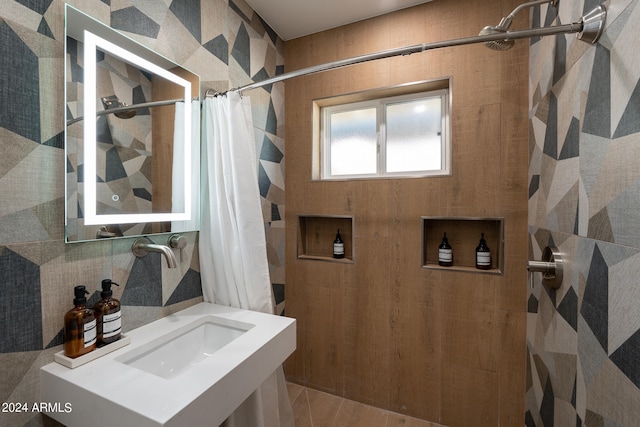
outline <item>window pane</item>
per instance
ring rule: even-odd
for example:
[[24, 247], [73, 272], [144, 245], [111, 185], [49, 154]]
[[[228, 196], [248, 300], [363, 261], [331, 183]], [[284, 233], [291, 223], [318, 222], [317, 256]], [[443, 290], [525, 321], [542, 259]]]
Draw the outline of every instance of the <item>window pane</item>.
[[386, 121], [387, 131], [386, 140], [387, 144], [386, 151], [386, 171], [390, 173], [415, 171], [438, 170], [442, 168], [442, 153], [441, 140], [442, 130], [441, 126], [442, 122], [441, 97], [434, 97], [424, 99], [386, 105]]
[[330, 150], [331, 154], [330, 169], [330, 175], [375, 174], [377, 169], [377, 145], [376, 108], [366, 108], [368, 109], [355, 110], [330, 114]]

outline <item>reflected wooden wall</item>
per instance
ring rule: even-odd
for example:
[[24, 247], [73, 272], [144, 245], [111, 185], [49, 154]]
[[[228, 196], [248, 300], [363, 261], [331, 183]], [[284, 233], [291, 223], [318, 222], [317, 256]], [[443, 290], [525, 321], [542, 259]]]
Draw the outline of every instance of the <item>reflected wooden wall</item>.
[[[286, 83], [286, 315], [297, 318], [298, 336], [297, 349], [285, 364], [288, 380], [369, 404], [455, 427], [522, 426], [524, 417], [526, 303], [528, 119], [528, 41], [520, 41], [508, 52], [496, 52], [479, 45], [449, 48], [368, 63], [291, 80]], [[452, 121], [453, 173], [451, 177], [340, 182], [311, 182], [311, 112], [314, 99], [410, 82], [452, 77], [453, 106]], [[495, 25], [519, 3], [512, 1], [439, 0], [359, 23], [286, 42], [286, 71], [392, 48], [475, 35], [486, 25]], [[504, 217], [504, 275], [421, 269], [421, 216]], [[297, 215], [345, 215], [354, 217], [353, 250], [358, 254], [354, 264], [296, 258]], [[527, 12], [515, 20], [513, 28], [527, 27]]]
[[[172, 173], [175, 106], [170, 104], [169, 106], [155, 107], [151, 109], [152, 117], [152, 136], [153, 140], [152, 149], [152, 196], [154, 213], [171, 212], [172, 206]], [[152, 79], [152, 101], [159, 101], [182, 98], [184, 94], [184, 88], [164, 79], [154, 75]], [[191, 82], [192, 86], [192, 97], [199, 97], [199, 81], [198, 76], [182, 68], [176, 67], [169, 71]], [[153, 223], [154, 232], [170, 231], [170, 223]]]

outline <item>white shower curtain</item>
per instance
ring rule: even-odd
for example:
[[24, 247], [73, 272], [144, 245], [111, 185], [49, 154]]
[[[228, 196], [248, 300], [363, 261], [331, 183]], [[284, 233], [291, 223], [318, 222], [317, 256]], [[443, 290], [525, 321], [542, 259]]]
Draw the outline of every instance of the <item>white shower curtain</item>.
[[[256, 152], [251, 112], [250, 99], [234, 92], [223, 96], [205, 99], [202, 112], [202, 200], [201, 227], [199, 245], [201, 274], [204, 300], [208, 302], [274, 314], [274, 303], [267, 261], [265, 231], [258, 185]], [[280, 366], [222, 425], [230, 427], [269, 427], [294, 426], [293, 415], [287, 392], [283, 370]]]

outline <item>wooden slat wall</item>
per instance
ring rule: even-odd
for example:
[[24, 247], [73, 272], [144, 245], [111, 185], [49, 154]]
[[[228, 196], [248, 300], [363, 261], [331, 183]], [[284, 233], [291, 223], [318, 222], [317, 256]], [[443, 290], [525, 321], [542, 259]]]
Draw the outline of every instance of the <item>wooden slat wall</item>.
[[[368, 63], [291, 80], [286, 83], [286, 315], [297, 318], [298, 348], [285, 365], [288, 380], [328, 392], [453, 427], [522, 425], [524, 416], [526, 303], [528, 119], [528, 41], [520, 41], [508, 52], [496, 52], [479, 45], [450, 48]], [[453, 173], [451, 177], [341, 182], [311, 182], [312, 100], [320, 98], [421, 80], [445, 78], [452, 76]], [[484, 25], [495, 25], [517, 5], [517, 1], [446, 0], [432, 2], [340, 28], [286, 42], [286, 71], [396, 47], [476, 35]], [[422, 269], [421, 264], [421, 216], [504, 217], [504, 275]], [[349, 264], [297, 259], [297, 221], [300, 214], [353, 216], [356, 226], [353, 240], [355, 263]], [[512, 28], [526, 28], [528, 13], [524, 12], [514, 23]]]

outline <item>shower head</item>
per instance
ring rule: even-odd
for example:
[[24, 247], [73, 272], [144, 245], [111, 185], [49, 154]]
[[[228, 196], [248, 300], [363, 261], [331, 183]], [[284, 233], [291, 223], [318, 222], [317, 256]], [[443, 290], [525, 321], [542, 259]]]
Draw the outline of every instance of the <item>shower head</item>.
[[[115, 113], [114, 114], [115, 116], [122, 119], [128, 119], [133, 117], [136, 116], [136, 110], [131, 109], [126, 111]], [[123, 107], [127, 105], [123, 103]]]
[[[503, 39], [505, 40], [500, 40], [486, 41], [484, 45], [493, 50], [502, 51], [508, 50], [514, 46], [515, 41], [513, 40]], [[480, 31], [479, 35], [481, 36], [498, 34], [502, 33], [506, 33], [507, 30], [498, 26], [486, 26]]]
[[[594, 44], [598, 41], [604, 30], [607, 13], [606, 7], [602, 5], [597, 6], [582, 16], [579, 22], [551, 27], [545, 27], [526, 30], [512, 31], [508, 31], [513, 18], [518, 11], [524, 7], [542, 3], [550, 2], [546, 0], [540, 0], [521, 5], [517, 8], [508, 16], [502, 19], [500, 23], [496, 26], [485, 26], [478, 35], [485, 38], [483, 40], [486, 46], [492, 49], [502, 51], [509, 49], [514, 45], [516, 39], [565, 33], [565, 34], [576, 33], [577, 39], [590, 44]], [[550, 1], [552, 6], [557, 6], [557, 0]]]
[[[122, 101], [115, 95], [100, 98], [106, 110], [115, 109], [120, 109], [128, 105]], [[122, 119], [127, 119], [131, 118], [135, 116], [137, 112], [135, 109], [125, 109], [120, 111], [114, 112], [115, 116]]]
[[[550, 3], [552, 7], [556, 7], [558, 0], [538, 0], [522, 4], [517, 7], [507, 16], [503, 18], [497, 26], [485, 26], [479, 33], [480, 36], [493, 35], [507, 32], [511, 25], [513, 20], [518, 12], [523, 9], [546, 3]], [[514, 40], [505, 39], [503, 40], [498, 40], [486, 41], [485, 44], [490, 49], [501, 51], [507, 50], [513, 47], [515, 42]]]

